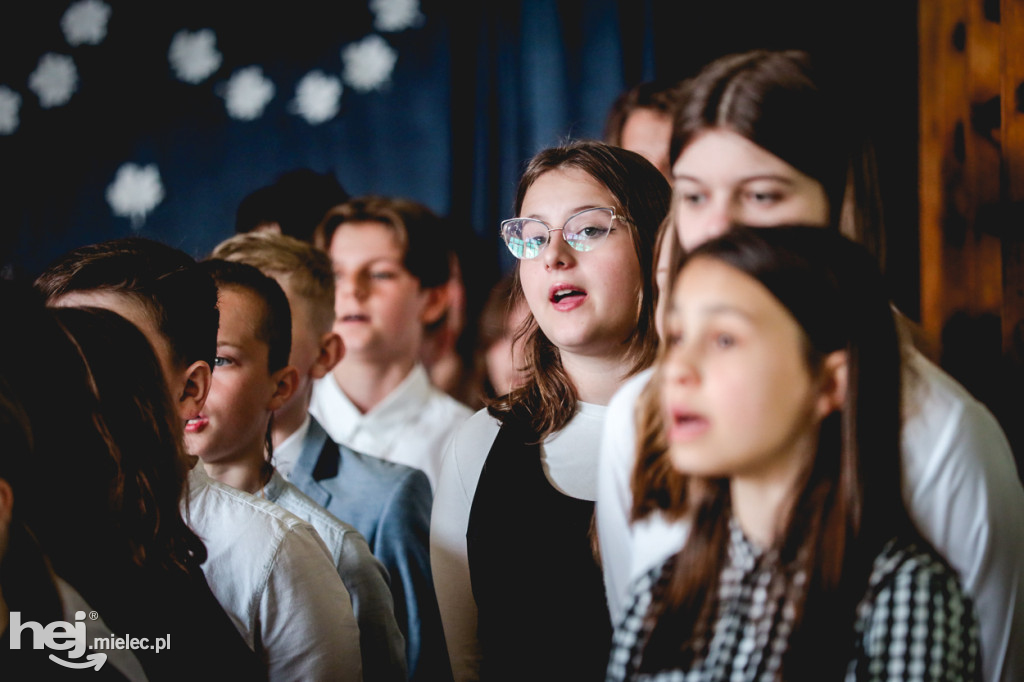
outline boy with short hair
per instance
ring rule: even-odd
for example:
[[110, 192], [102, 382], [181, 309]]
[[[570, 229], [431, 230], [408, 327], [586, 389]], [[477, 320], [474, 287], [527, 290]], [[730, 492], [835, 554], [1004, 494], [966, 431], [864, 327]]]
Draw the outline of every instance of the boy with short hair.
[[327, 376], [346, 350], [334, 330], [334, 280], [330, 258], [321, 250], [292, 238], [271, 233], [240, 234], [220, 244], [214, 251], [213, 257], [248, 263], [277, 280], [287, 297], [292, 313], [292, 350], [290, 362], [300, 373], [295, 394], [274, 412], [272, 427], [275, 465], [290, 481], [334, 515], [358, 528], [390, 573], [396, 616], [405, 635], [410, 679], [435, 680], [450, 676], [430, 569], [428, 541], [432, 492], [423, 471], [365, 455], [335, 443], [308, 410], [315, 380]]
[[272, 414], [291, 399], [299, 382], [299, 372], [288, 362], [291, 350], [292, 326], [288, 300], [278, 283], [249, 264], [213, 259], [202, 264], [218, 286], [220, 321], [218, 332], [216, 366], [206, 407], [191, 424], [185, 439], [191, 453], [199, 455], [212, 479], [272, 501], [312, 524], [327, 545], [338, 572], [350, 594], [359, 628], [364, 677], [369, 680], [403, 682], [406, 678], [405, 643], [395, 618], [386, 569], [372, 554], [363, 536], [352, 526], [337, 519], [283, 478], [272, 463], [272, 450], [267, 441]]
[[335, 441], [363, 453], [422, 469], [435, 486], [445, 446], [457, 426], [471, 415], [471, 410], [433, 386], [419, 360], [425, 327], [439, 320], [447, 309], [446, 284], [451, 274], [446, 231], [441, 220], [424, 205], [400, 198], [362, 197], [330, 209], [317, 230], [316, 241], [332, 258], [336, 284], [335, 329], [343, 341], [347, 352], [331, 373], [316, 383], [310, 410]]
[[[207, 546], [208, 558], [202, 566], [211, 590], [248, 644], [267, 665], [269, 679], [361, 679], [361, 670], [357, 627], [347, 591], [336, 572], [323, 543], [311, 525], [271, 503], [212, 481], [199, 465], [189, 474], [188, 521]], [[156, 351], [183, 424], [199, 416], [208, 395], [218, 327], [216, 286], [188, 255], [152, 240], [131, 237], [78, 248], [57, 260], [35, 282], [50, 305], [93, 306], [113, 310], [137, 325]]]

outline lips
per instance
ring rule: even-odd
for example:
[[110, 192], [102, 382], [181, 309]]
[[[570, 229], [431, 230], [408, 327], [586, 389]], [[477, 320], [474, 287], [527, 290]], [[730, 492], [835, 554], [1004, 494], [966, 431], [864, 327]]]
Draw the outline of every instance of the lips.
[[588, 295], [586, 290], [580, 287], [566, 283], [559, 283], [549, 288], [549, 300], [555, 309], [559, 311], [566, 312], [575, 309], [584, 303]]
[[204, 429], [209, 423], [209, 418], [199, 414], [196, 418], [190, 419], [186, 422], [185, 429], [185, 433], [198, 433]]
[[369, 316], [361, 313], [351, 313], [342, 315], [338, 319], [343, 323], [352, 323], [369, 322]]
[[669, 410], [668, 438], [671, 443], [682, 443], [691, 441], [703, 435], [711, 427], [708, 419], [697, 413], [683, 408], [674, 408]]

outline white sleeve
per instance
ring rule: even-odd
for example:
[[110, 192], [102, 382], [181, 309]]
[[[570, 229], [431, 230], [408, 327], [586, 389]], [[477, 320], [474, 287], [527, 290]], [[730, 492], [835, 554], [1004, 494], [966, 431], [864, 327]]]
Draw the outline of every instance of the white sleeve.
[[267, 660], [269, 680], [316, 680], [327, 679], [359, 682], [362, 678], [358, 628], [348, 594], [322, 541], [309, 526], [299, 526], [289, 529], [280, 545], [259, 604], [259, 634]]
[[454, 680], [460, 682], [479, 679], [481, 654], [477, 637], [477, 609], [471, 585], [466, 535], [475, 490], [484, 462], [498, 430], [495, 420], [482, 410], [466, 421], [450, 441], [441, 465], [431, 516], [430, 551], [432, 574]]
[[617, 625], [625, 614], [631, 578], [633, 552], [631, 527], [629, 521], [632, 504], [630, 481], [635, 455], [635, 429], [634, 412], [639, 395], [648, 382], [651, 373], [647, 371], [631, 379], [618, 390], [610, 402], [601, 440], [597, 477], [596, 522], [606, 593], [612, 625]]
[[904, 495], [909, 511], [920, 531], [958, 572], [964, 588], [974, 599], [981, 632], [983, 679], [993, 682], [1024, 679], [1024, 494], [1008, 442], [992, 414], [949, 377], [922, 358], [917, 358], [913, 366], [922, 382], [911, 395], [916, 398], [904, 426]]

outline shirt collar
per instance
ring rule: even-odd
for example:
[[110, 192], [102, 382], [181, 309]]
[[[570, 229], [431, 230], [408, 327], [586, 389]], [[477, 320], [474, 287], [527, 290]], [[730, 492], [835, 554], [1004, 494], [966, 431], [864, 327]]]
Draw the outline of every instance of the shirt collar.
[[285, 478], [289, 478], [292, 470], [301, 453], [303, 443], [310, 428], [311, 416], [307, 413], [301, 426], [297, 429], [273, 450], [273, 462], [275, 467]]
[[399, 431], [399, 427], [411, 422], [420, 412], [423, 406], [429, 399], [433, 390], [427, 372], [421, 364], [417, 363], [407, 377], [382, 401], [365, 414], [361, 413], [340, 388], [332, 374], [330, 378], [337, 389], [338, 397], [338, 423], [343, 424], [346, 432], [343, 441], [351, 440], [357, 432], [364, 429], [380, 435]]

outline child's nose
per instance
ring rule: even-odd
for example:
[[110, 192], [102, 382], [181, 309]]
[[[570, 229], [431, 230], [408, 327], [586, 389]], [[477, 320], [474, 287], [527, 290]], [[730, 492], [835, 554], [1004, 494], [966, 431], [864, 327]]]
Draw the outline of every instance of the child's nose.
[[541, 256], [547, 268], [561, 268], [570, 267], [575, 264], [575, 251], [569, 245], [564, 238], [564, 234], [562, 229], [552, 230], [549, 234], [549, 241]]

